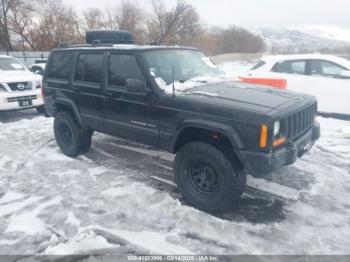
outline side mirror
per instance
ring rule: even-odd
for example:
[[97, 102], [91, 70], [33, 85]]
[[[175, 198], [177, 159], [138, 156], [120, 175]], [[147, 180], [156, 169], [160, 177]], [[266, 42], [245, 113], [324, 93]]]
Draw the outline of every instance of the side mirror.
[[350, 70], [343, 70], [342, 72], [341, 70], [340, 76], [344, 77], [345, 78], [350, 78]]
[[146, 89], [146, 83], [144, 81], [137, 79], [127, 79], [126, 82], [126, 87], [128, 92], [135, 93], [144, 93]]

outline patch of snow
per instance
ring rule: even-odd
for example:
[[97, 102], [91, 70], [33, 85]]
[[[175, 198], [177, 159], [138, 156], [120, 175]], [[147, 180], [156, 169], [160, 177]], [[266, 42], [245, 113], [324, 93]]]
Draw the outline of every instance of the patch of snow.
[[[230, 76], [222, 75], [223, 76], [211, 77], [196, 77], [184, 82], [175, 81], [174, 85], [175, 89], [175, 94], [178, 95], [182, 94], [190, 89], [208, 84], [211, 84], [226, 81], [231, 81], [234, 79]], [[164, 81], [157, 81], [157, 78], [156, 80], [157, 82], [159, 87], [167, 94], [173, 95], [173, 83], [167, 85]]]
[[68, 214], [68, 216], [65, 222], [66, 223], [79, 227], [81, 224], [81, 220], [78, 219], [72, 211], [71, 210]]
[[20, 242], [20, 239], [1, 239], [0, 242], [0, 246], [12, 246]]
[[173, 235], [158, 233], [160, 232], [148, 231], [144, 230], [139, 232], [133, 231], [129, 231], [120, 229], [108, 228], [99, 227], [98, 229], [103, 230], [110, 233], [131, 243], [138, 246], [150, 251], [153, 254], [161, 254], [180, 255], [178, 254], [185, 255], [190, 255], [194, 253], [182, 246], [169, 242]]
[[84, 232], [67, 241], [66, 243], [60, 243], [54, 246], [49, 246], [44, 252], [45, 255], [68, 255], [77, 254], [91, 250], [105, 249], [119, 247], [118, 245], [110, 244], [105, 238], [101, 236], [97, 236], [93, 231], [87, 231], [89, 232]]
[[25, 213], [18, 215], [11, 219], [9, 224], [7, 228], [6, 229], [5, 233], [18, 232], [24, 233], [24, 234], [32, 236], [39, 235], [45, 235], [49, 234], [49, 231], [48, 231], [44, 222], [33, 214], [33, 213], [28, 212], [30, 213]]
[[38, 216], [43, 210], [51, 206], [56, 205], [60, 203], [62, 199], [60, 197], [56, 197], [56, 198], [46, 202], [38, 206], [34, 210], [17, 215], [15, 215], [10, 219], [8, 227], [6, 229], [5, 233], [17, 232], [21, 232], [25, 234], [33, 236], [36, 235], [45, 235], [49, 234], [46, 225]]
[[30, 205], [44, 198], [42, 197], [30, 197], [20, 202], [13, 203], [5, 205], [1, 205], [0, 208], [0, 217], [6, 216], [12, 214], [25, 208], [25, 207]]
[[24, 198], [27, 195], [25, 195], [21, 193], [11, 191], [7, 191], [9, 192], [6, 192], [4, 196], [0, 199], [0, 205], [4, 204], [17, 200]]
[[290, 200], [298, 200], [300, 192], [291, 188], [267, 181], [263, 179], [258, 179], [253, 177], [249, 175], [248, 177], [247, 175], [247, 185], [248, 185], [256, 189], [259, 189], [265, 192], [267, 192], [273, 195], [276, 195], [283, 198]]

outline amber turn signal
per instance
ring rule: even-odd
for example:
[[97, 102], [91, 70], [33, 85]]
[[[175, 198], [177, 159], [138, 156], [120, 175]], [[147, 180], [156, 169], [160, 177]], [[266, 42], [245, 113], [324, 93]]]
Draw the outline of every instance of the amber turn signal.
[[281, 137], [283, 138], [280, 138], [274, 141], [273, 143], [273, 147], [277, 147], [283, 145], [286, 141], [286, 137]]
[[267, 145], [267, 143], [268, 129], [267, 125], [263, 124], [261, 127], [260, 143], [260, 148], [265, 148]]

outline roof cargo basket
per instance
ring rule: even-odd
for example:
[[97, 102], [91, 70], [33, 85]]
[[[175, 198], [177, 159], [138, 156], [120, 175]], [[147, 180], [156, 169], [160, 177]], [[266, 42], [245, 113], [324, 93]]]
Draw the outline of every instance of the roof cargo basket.
[[86, 32], [86, 43], [89, 44], [133, 44], [134, 40], [132, 34], [126, 31], [120, 30], [91, 30]]

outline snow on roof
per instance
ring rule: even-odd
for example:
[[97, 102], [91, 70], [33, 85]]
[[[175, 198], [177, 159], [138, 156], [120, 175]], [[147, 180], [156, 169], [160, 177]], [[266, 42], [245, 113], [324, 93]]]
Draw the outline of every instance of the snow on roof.
[[339, 57], [331, 55], [317, 54], [298, 54], [296, 55], [283, 55], [267, 56], [263, 57], [262, 60], [267, 61], [275, 62], [277, 61], [294, 60], [313, 59], [325, 60], [333, 62], [346, 66], [350, 68], [350, 61], [346, 59]]

